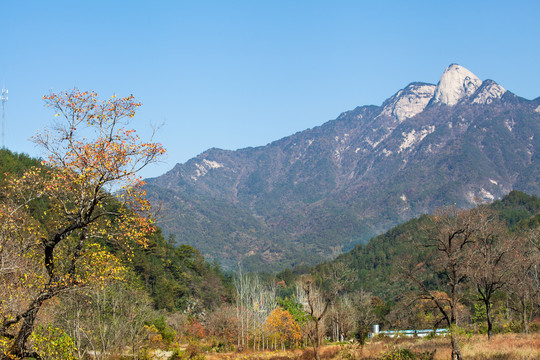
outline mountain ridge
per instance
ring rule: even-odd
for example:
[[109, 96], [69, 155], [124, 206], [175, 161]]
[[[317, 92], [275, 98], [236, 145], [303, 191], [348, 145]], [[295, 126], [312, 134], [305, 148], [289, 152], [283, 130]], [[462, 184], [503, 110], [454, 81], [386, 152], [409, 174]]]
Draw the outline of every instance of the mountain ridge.
[[[482, 81], [461, 66], [453, 64], [443, 74], [438, 84], [412, 82], [379, 105], [360, 106], [342, 113], [335, 119], [262, 146], [240, 149], [235, 151], [212, 148], [183, 164], [178, 164], [170, 171], [160, 177], [148, 180], [148, 192], [151, 200], [166, 188], [173, 194], [164, 199], [168, 207], [175, 206], [175, 196], [190, 204], [199, 217], [195, 221], [198, 227], [215, 222], [224, 230], [219, 236], [208, 233], [184, 236], [189, 224], [175, 225], [183, 210], [168, 213], [172, 220], [162, 228], [167, 232], [176, 234], [178, 241], [199, 247], [205, 255], [218, 260], [230, 267], [241, 260], [275, 269], [304, 261], [308, 252], [311, 262], [333, 257], [401, 222], [450, 203], [463, 207], [473, 206], [478, 200], [489, 201], [500, 198], [515, 188], [534, 194], [540, 194], [538, 156], [540, 129], [539, 97], [533, 101], [520, 98], [491, 80]], [[222, 213], [225, 205], [233, 213], [248, 214], [265, 231], [233, 225], [238, 220], [225, 217], [214, 218], [212, 212]], [[237, 255], [231, 256], [223, 250], [223, 245], [237, 247]], [[437, 90], [442, 95], [434, 101]]]

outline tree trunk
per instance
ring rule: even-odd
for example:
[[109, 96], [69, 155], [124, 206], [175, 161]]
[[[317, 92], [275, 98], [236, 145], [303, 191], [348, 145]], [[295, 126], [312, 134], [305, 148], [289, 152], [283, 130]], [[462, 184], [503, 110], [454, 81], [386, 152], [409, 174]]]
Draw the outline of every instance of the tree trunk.
[[319, 351], [320, 347], [319, 328], [319, 322], [320, 321], [316, 320], [315, 325], [315, 342], [314, 346], [315, 354], [315, 358], [316, 360], [320, 360]]
[[460, 351], [459, 346], [459, 344], [457, 338], [457, 334], [455, 334], [455, 329], [452, 329], [451, 337], [452, 355], [452, 360], [462, 360], [463, 358]]
[[491, 310], [491, 306], [490, 301], [486, 299], [484, 302], [485, 304], [486, 310], [487, 330], [488, 339], [491, 340], [492, 336], [492, 327], [493, 329]]
[[26, 348], [26, 344], [28, 337], [32, 334], [34, 326], [35, 319], [38, 309], [36, 309], [28, 313], [23, 317], [23, 323], [19, 331], [7, 353], [2, 359], [23, 358], [27, 352]]
[[463, 359], [459, 348], [459, 344], [457, 336], [457, 309], [458, 301], [456, 293], [457, 292], [455, 286], [452, 289], [451, 315], [450, 324], [451, 338], [452, 356], [452, 360], [461, 360]]
[[[27, 357], [30, 354], [26, 348], [26, 343], [29, 337], [33, 333], [35, 320], [40, 309], [44, 301], [50, 299], [54, 294], [49, 292], [44, 292], [39, 295], [30, 305], [27, 311], [22, 316], [22, 325], [14, 339], [12, 344], [6, 354], [2, 356], [1, 360], [8, 360]], [[37, 354], [31, 354], [35, 357]]]
[[522, 316], [523, 328], [523, 332], [526, 334], [528, 334], [528, 324], [527, 307], [527, 303], [525, 299], [522, 299]]
[[314, 353], [315, 360], [320, 360], [319, 353], [319, 348], [318, 343], [317, 345], [314, 341], [313, 345]]

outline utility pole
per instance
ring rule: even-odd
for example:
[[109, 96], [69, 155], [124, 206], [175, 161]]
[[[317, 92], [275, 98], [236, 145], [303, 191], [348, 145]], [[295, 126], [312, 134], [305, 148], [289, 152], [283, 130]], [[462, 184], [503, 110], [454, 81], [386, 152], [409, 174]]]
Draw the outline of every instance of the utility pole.
[[1, 132], [2, 140], [2, 148], [5, 148], [5, 104], [8, 100], [8, 90], [3, 88], [2, 89], [0, 97], [0, 100], [2, 104], [2, 134]]

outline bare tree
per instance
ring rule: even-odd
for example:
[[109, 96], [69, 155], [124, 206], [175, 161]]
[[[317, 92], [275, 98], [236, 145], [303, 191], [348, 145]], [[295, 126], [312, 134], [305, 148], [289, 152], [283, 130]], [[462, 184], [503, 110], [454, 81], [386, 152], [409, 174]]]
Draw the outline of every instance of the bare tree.
[[320, 360], [320, 346], [325, 332], [324, 325], [324, 319], [332, 301], [332, 295], [328, 294], [323, 294], [319, 287], [315, 285], [312, 279], [304, 279], [297, 287], [297, 300], [303, 305], [304, 309], [308, 314], [309, 321], [305, 326], [304, 330], [312, 345], [314, 352], [315, 359]]
[[355, 319], [357, 319], [357, 309], [352, 300], [350, 295], [343, 295], [333, 302], [329, 311], [328, 318], [328, 324], [334, 341], [344, 341], [345, 336], [351, 335], [356, 329]]
[[354, 300], [353, 301], [356, 309], [355, 313], [356, 315], [356, 325], [357, 337], [361, 345], [364, 345], [367, 336], [369, 332], [371, 326], [376, 323], [377, 319], [377, 315], [375, 313], [375, 303], [381, 299], [375, 298], [371, 293], [362, 290], [357, 293], [355, 293], [351, 296]]
[[468, 263], [468, 271], [469, 279], [477, 291], [480, 300], [485, 306], [488, 339], [491, 339], [493, 330], [492, 307], [492, 299], [494, 294], [505, 286], [512, 277], [510, 255], [515, 243], [515, 239], [509, 235], [506, 224], [499, 220], [498, 215], [486, 208], [482, 208], [478, 210], [475, 220], [474, 246], [470, 248], [470, 257]]
[[[429, 300], [433, 302], [450, 328], [450, 334], [452, 349], [452, 360], [459, 360], [463, 358], [461, 354], [456, 331], [458, 315], [458, 308], [467, 277], [468, 249], [473, 244], [475, 230], [473, 225], [475, 212], [471, 210], [467, 211], [452, 207], [437, 211], [431, 218], [427, 230], [428, 241], [424, 245], [434, 250], [429, 258], [424, 262], [416, 264], [411, 264], [405, 274], [412, 283], [416, 285], [420, 298]], [[446, 290], [447, 296], [439, 296], [429, 284], [437, 277], [441, 279]]]
[[270, 313], [277, 305], [276, 290], [275, 286], [262, 284], [259, 278], [256, 274], [245, 274], [240, 269], [234, 281], [236, 292], [236, 310], [238, 322], [238, 330], [237, 347], [242, 348], [249, 346], [250, 340], [254, 350], [257, 348], [264, 348], [267, 341], [267, 337], [264, 331], [264, 327], [267, 318]]
[[515, 248], [511, 253], [510, 260], [512, 264], [511, 268], [512, 274], [511, 279], [507, 285], [509, 293], [509, 307], [519, 315], [523, 332], [528, 333], [529, 323], [535, 312], [540, 310], [540, 283], [538, 271], [539, 257], [539, 252], [531, 237], [537, 236], [537, 229], [530, 232], [519, 234], [515, 243]]
[[155, 312], [152, 308], [151, 301], [148, 295], [123, 283], [116, 282], [103, 287], [90, 287], [81, 292], [62, 297], [62, 302], [56, 314], [56, 323], [66, 330], [70, 336], [75, 342], [79, 359], [85, 359], [91, 352], [94, 359], [108, 359], [112, 356], [122, 356], [125, 352], [130, 351], [134, 359], [138, 359], [140, 350], [145, 344], [145, 337], [144, 328], [145, 324], [156, 316]]

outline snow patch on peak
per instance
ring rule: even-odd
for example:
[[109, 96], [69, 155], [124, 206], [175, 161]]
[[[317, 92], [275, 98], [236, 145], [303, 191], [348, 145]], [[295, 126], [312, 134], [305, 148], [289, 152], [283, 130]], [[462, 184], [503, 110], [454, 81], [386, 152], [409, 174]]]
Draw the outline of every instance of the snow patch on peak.
[[474, 96], [473, 103], [480, 104], [490, 104], [494, 99], [498, 99], [502, 97], [506, 93], [506, 89], [501, 86], [493, 81], [489, 80], [486, 80], [481, 87]]
[[458, 103], [462, 98], [471, 96], [482, 85], [482, 81], [466, 68], [456, 64], [451, 64], [442, 75], [435, 91], [434, 102], [441, 103], [452, 106]]
[[406, 119], [414, 116], [423, 111], [433, 97], [435, 92], [436, 86], [431, 84], [417, 83], [413, 83], [401, 90], [392, 97], [383, 103], [383, 110], [381, 114], [396, 117], [400, 123]]

